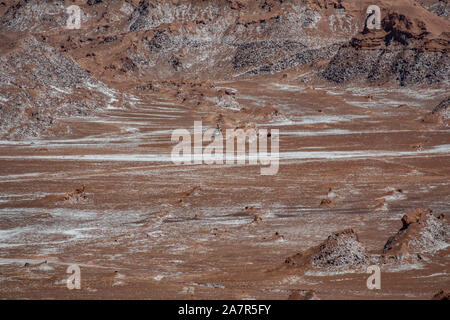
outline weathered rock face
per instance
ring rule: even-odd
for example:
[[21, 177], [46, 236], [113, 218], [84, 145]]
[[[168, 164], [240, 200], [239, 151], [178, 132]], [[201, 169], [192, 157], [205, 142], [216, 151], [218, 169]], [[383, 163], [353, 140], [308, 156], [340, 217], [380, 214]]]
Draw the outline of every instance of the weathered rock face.
[[365, 265], [368, 261], [369, 257], [365, 248], [359, 241], [358, 236], [355, 229], [348, 229], [329, 236], [327, 240], [319, 246], [319, 251], [312, 256], [312, 263], [313, 267], [332, 268], [339, 267], [358, 266]]
[[450, 36], [447, 30], [449, 26], [448, 21], [442, 20], [442, 23], [447, 29], [437, 26], [429, 12], [419, 7], [407, 7], [408, 1], [398, 1], [402, 6], [385, 8], [386, 13], [382, 21], [382, 30], [370, 30], [366, 28], [349, 42], [341, 48], [322, 74], [325, 79], [339, 83], [349, 81], [387, 82], [392, 80], [401, 85], [433, 84], [446, 81], [450, 78], [450, 59], [448, 51], [450, 44]]
[[419, 0], [418, 3], [426, 9], [435, 14], [439, 16], [444, 17], [448, 19], [450, 14], [450, 3], [446, 0]]
[[390, 51], [382, 49], [368, 50], [355, 50], [355, 48], [350, 46], [346, 46], [341, 48], [322, 74], [325, 79], [337, 83], [352, 81], [356, 82], [360, 81], [376, 83], [384, 83], [392, 81], [402, 86], [413, 85], [430, 85], [439, 83], [449, 79], [450, 73], [450, 59], [448, 53], [444, 52], [434, 52], [410, 50], [405, 50], [401, 47]]
[[[308, 66], [315, 62], [335, 57], [325, 72], [325, 79], [336, 82], [351, 80], [365, 73], [370, 81], [397, 76], [400, 83], [407, 84], [415, 82], [426, 67], [447, 62], [448, 36], [440, 36], [437, 29], [448, 30], [448, 21], [432, 23], [428, 20], [441, 19], [420, 6], [415, 8], [413, 0], [397, 0], [388, 4], [381, 3], [383, 14], [383, 32], [379, 34], [364, 31], [365, 10], [371, 1], [273, 0], [243, 1], [151, 1], [74, 1], [83, 10], [81, 30], [63, 30], [67, 16], [63, 1], [46, 2], [17, 0], [5, 2], [0, 22], [3, 30], [10, 32], [32, 32], [46, 34], [47, 42], [73, 57], [84, 68], [92, 71], [96, 76], [109, 79], [115, 76], [128, 76], [157, 79], [171, 77], [192, 77], [206, 75], [211, 78], [224, 78], [244, 74], [251, 75], [277, 72], [299, 66]], [[419, 81], [426, 83], [440, 81], [447, 74], [445, 70], [434, 76], [429, 75], [436, 70], [432, 69]], [[405, 44], [409, 50], [418, 50], [417, 55], [413, 52], [404, 53]], [[339, 47], [356, 35], [354, 39], [338, 51]], [[387, 70], [389, 74], [378, 76], [373, 74]], [[358, 61], [350, 65], [345, 64], [346, 59]], [[417, 36], [425, 42], [416, 46]], [[383, 65], [378, 65], [377, 60], [383, 61]], [[412, 41], [414, 46], [407, 44]]]
[[[20, 139], [45, 136], [63, 136], [71, 130], [57, 120], [63, 117], [90, 115], [107, 107], [117, 101], [115, 92], [125, 83], [136, 88], [145, 88], [153, 81], [192, 79], [198, 77], [210, 79], [226, 78], [243, 73], [256, 74], [281, 70], [303, 62], [296, 55], [306, 52], [311, 44], [322, 46], [334, 41], [313, 30], [322, 18], [306, 1], [141, 1], [59, 1], [11, 0], [0, 3], [0, 99], [0, 137], [12, 139]], [[66, 8], [73, 3], [82, 9], [81, 30], [69, 30], [65, 28], [68, 17]], [[308, 62], [315, 59], [314, 54], [308, 54]], [[118, 96], [124, 96], [123, 91]]]
[[42, 134], [62, 135], [68, 132], [68, 128], [60, 125], [57, 120], [58, 117], [76, 116], [85, 116], [94, 113], [97, 108], [105, 107], [110, 99], [103, 84], [91, 77], [89, 73], [84, 70], [70, 57], [64, 55], [54, 48], [49, 46], [30, 35], [24, 38], [16, 40], [8, 53], [0, 57], [0, 92], [2, 98], [0, 102], [0, 117], [2, 121], [0, 129], [0, 136], [17, 139], [24, 138], [38, 137]]
[[[450, 73], [448, 21], [427, 10], [438, 3], [427, 2], [421, 7], [411, 0], [395, 0], [388, 3], [379, 2], [383, 12], [383, 29], [376, 32], [364, 31], [365, 9], [374, 1], [324, 0], [235, 0], [223, 1], [161, 0], [63, 1], [9, 0], [0, 3], [0, 58], [2, 62], [0, 80], [2, 124], [0, 135], [11, 138], [16, 138], [63, 133], [69, 130], [55, 125], [59, 116], [84, 115], [108, 106], [114, 95], [112, 88], [122, 90], [123, 85], [143, 88], [150, 83], [169, 80], [182, 81], [186, 79], [215, 80], [269, 74], [291, 69], [307, 68], [313, 80], [340, 83], [349, 81], [378, 82], [393, 81], [401, 85], [433, 84], [449, 80]], [[65, 8], [73, 4], [78, 5], [82, 10], [80, 30], [69, 30], [65, 28], [68, 15]], [[97, 93], [91, 96], [92, 87], [96, 87]]]
[[416, 209], [403, 216], [402, 221], [403, 225], [396, 235], [388, 239], [383, 249], [383, 256], [386, 261], [393, 260], [399, 260], [412, 257], [420, 259], [422, 254], [439, 250], [448, 245], [450, 241], [450, 231], [445, 221], [445, 216], [441, 215], [437, 217], [433, 215], [431, 210]]
[[105, 77], [130, 75], [155, 79], [163, 78], [192, 77], [206, 74], [211, 78], [226, 78], [238, 74], [275, 72], [298, 65], [307, 64], [314, 60], [331, 57], [338, 48], [328, 49], [330, 45], [347, 40], [359, 30], [358, 13], [346, 11], [339, 3], [301, 0], [275, 1], [260, 0], [256, 1], [115, 1], [74, 1], [83, 10], [81, 30], [64, 30], [67, 17], [63, 1], [43, 4], [37, 1], [6, 1], [0, 23], [3, 29], [9, 32], [34, 32], [47, 34], [48, 42], [75, 58], [78, 63], [98, 76]]

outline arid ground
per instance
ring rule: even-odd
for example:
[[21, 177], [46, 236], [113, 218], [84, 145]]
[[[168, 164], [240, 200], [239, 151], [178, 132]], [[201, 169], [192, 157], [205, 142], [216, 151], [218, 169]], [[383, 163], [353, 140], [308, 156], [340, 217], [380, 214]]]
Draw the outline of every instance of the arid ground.
[[[189, 39], [217, 33], [217, 20], [186, 15], [178, 19], [154, 12], [151, 22], [140, 18], [167, 2], [143, 1], [113, 1], [110, 7], [100, 1], [78, 2], [87, 15], [87, 27], [62, 33], [41, 11], [49, 7], [21, 1], [7, 1], [2, 11], [0, 95], [0, 299], [430, 299], [442, 290], [438, 297], [448, 297], [450, 253], [449, 213], [450, 195], [449, 64], [449, 23], [447, 12], [432, 1], [398, 1], [390, 16], [389, 5], [381, 1], [384, 29], [374, 32], [363, 31], [366, 5], [354, 5], [355, 1], [291, 1], [284, 3], [255, 1], [256, 10], [245, 1], [223, 1], [216, 4], [226, 23], [235, 26], [236, 11], [251, 11], [254, 15], [239, 15], [236, 30], [220, 26], [221, 37], [235, 43], [219, 50], [217, 43], [199, 44], [212, 55], [201, 55]], [[260, 174], [261, 164], [175, 165], [171, 158], [173, 129], [193, 129], [194, 121], [202, 121], [206, 128], [279, 129], [279, 173], [266, 176]], [[291, 19], [285, 15], [291, 2], [307, 5], [306, 23], [322, 17], [311, 41], [309, 33], [280, 44], [275, 38], [289, 35]], [[321, 24], [330, 19], [330, 9], [348, 13], [349, 28], [315, 46], [325, 33]], [[66, 268], [75, 264], [81, 268], [81, 290], [68, 290]], [[367, 266], [378, 265], [381, 271], [381, 289], [369, 290]], [[269, 34], [271, 40], [252, 42], [258, 33]], [[133, 15], [133, 20], [114, 17], [118, 12]], [[22, 28], [29, 19], [38, 19], [32, 27]], [[42, 13], [28, 17], [23, 8]], [[190, 12], [203, 5], [192, 1]], [[407, 18], [394, 15], [403, 9]], [[113, 27], [98, 30], [107, 23]], [[386, 76], [374, 76], [375, 71]]]

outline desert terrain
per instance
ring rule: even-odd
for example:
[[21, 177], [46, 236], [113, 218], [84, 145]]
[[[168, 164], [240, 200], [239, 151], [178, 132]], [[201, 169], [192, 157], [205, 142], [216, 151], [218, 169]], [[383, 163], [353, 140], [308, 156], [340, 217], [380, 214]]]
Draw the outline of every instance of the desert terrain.
[[[0, 299], [433, 299], [449, 299], [450, 234], [448, 217], [450, 200], [450, 133], [449, 124], [450, 26], [448, 1], [246, 0], [41, 1], [3, 0], [0, 7]], [[205, 129], [279, 130], [279, 168], [275, 175], [261, 175], [261, 164], [175, 164], [172, 160], [172, 131], [182, 128], [193, 132], [194, 122], [201, 120]], [[366, 8], [372, 4], [381, 7], [381, 29], [368, 29]], [[67, 29], [67, 6], [76, 5], [82, 10], [80, 29]], [[79, 265], [81, 272], [81, 290], [67, 289], [68, 266]], [[381, 289], [367, 288], [367, 267], [375, 265], [381, 269]]]

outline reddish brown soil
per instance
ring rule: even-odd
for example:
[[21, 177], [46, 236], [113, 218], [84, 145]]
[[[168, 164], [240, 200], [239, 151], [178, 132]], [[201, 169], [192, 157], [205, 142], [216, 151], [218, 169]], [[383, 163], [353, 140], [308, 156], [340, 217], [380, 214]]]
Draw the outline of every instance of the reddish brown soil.
[[[274, 299], [301, 298], [310, 290], [318, 299], [407, 298], [430, 298], [441, 289], [448, 289], [448, 247], [425, 254], [426, 259], [395, 264], [382, 264], [382, 290], [367, 290], [365, 269], [356, 267], [339, 271], [320, 268], [281, 268], [288, 257], [318, 245], [331, 234], [345, 228], [357, 228], [359, 241], [368, 251], [380, 254], [388, 238], [394, 236], [402, 226], [401, 216], [415, 208], [432, 208], [436, 214], [447, 213], [449, 198], [449, 153], [435, 147], [448, 145], [450, 138], [447, 128], [420, 121], [440, 100], [446, 90], [425, 91], [428, 95], [414, 97], [408, 91], [374, 88], [369, 101], [365, 96], [351, 94], [351, 88], [307, 88], [273, 77], [258, 81], [241, 81], [220, 84], [237, 90], [236, 98], [241, 103], [275, 104], [294, 123], [282, 122], [271, 127], [281, 129], [280, 153], [307, 151], [282, 161], [277, 176], [260, 176], [258, 166], [176, 166], [169, 162], [144, 162], [131, 155], [170, 155], [170, 129], [189, 128], [203, 115], [175, 102], [170, 111], [160, 109], [151, 96], [139, 96], [141, 103], [134, 109], [109, 111], [94, 120], [76, 122], [77, 132], [65, 139], [2, 145], [0, 161], [1, 225], [1, 296], [5, 298], [189, 298]], [[82, 274], [82, 290], [69, 291], [65, 285], [67, 264], [80, 263]], [[371, 102], [375, 107], [368, 109], [350, 105], [349, 101]], [[420, 104], [423, 108], [391, 106], [389, 101], [395, 104]], [[113, 162], [112, 155], [126, 157]], [[333, 205], [323, 205], [323, 199], [329, 199]], [[176, 115], [162, 120], [157, 116]], [[423, 145], [420, 151], [415, 148], [417, 144]]]
[[[449, 268], [450, 138], [448, 110], [449, 21], [445, 14], [435, 15], [437, 1], [417, 1], [258, 0], [200, 1], [176, 0], [76, 2], [87, 15], [80, 30], [64, 30], [64, 7], [58, 3], [12, 0], [0, 3], [0, 299], [432, 299], [447, 299], [450, 286]], [[261, 176], [259, 165], [176, 165], [171, 162], [171, 132], [176, 129], [192, 129], [195, 121], [202, 120], [205, 129], [278, 129], [280, 133], [280, 168], [275, 176]], [[382, 29], [370, 32], [363, 27], [367, 5], [378, 4], [383, 11]], [[81, 267], [81, 290], [68, 290], [66, 269], [74, 263]], [[368, 265], [381, 267], [381, 290], [369, 290], [366, 285]]]

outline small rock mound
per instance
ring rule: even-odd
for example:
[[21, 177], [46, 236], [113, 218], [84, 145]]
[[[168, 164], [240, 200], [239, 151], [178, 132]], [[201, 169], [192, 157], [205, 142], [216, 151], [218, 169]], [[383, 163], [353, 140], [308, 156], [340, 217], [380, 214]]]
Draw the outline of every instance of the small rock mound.
[[254, 119], [267, 122], [270, 121], [286, 121], [288, 118], [279, 110], [271, 104], [270, 104], [263, 107], [245, 107], [240, 110], [241, 113], [245, 115], [250, 119]]
[[320, 207], [328, 207], [330, 208], [335, 207], [335, 204], [333, 204], [332, 200], [328, 198], [325, 198], [321, 200]]
[[447, 113], [447, 119], [448, 117], [448, 111], [450, 103], [450, 97], [448, 97], [442, 101], [433, 109], [432, 114], [440, 113], [446, 111]]
[[368, 264], [370, 258], [366, 249], [359, 241], [356, 229], [346, 229], [332, 234], [323, 242], [319, 245], [308, 250], [303, 253], [299, 253], [286, 259], [285, 263], [292, 266], [296, 266], [300, 267], [305, 266], [311, 266], [314, 268], [338, 269], [363, 266]]
[[72, 191], [65, 194], [64, 198], [64, 202], [65, 201], [71, 204], [76, 204], [81, 202], [85, 202], [87, 199], [87, 197], [85, 191], [85, 187], [84, 185]]
[[312, 257], [312, 263], [314, 267], [341, 267], [365, 265], [368, 260], [368, 255], [364, 246], [360, 243], [355, 229], [348, 229], [329, 236], [327, 240], [319, 246], [319, 252]]
[[447, 301], [450, 300], [450, 291], [448, 290], [441, 290], [433, 296], [432, 300], [443, 300]]
[[236, 100], [235, 93], [231, 91], [227, 90], [219, 90], [218, 93], [218, 98], [217, 96], [218, 101], [217, 106], [222, 107], [220, 108], [239, 110], [241, 107], [238, 101]]
[[449, 242], [449, 233], [448, 226], [444, 223], [445, 215], [434, 216], [431, 209], [425, 210], [419, 208], [412, 211], [403, 216], [402, 221], [403, 225], [396, 235], [390, 237], [384, 246], [383, 251], [383, 257], [388, 260], [401, 260], [408, 257], [420, 258], [420, 254], [428, 252], [433, 252], [447, 246]]

